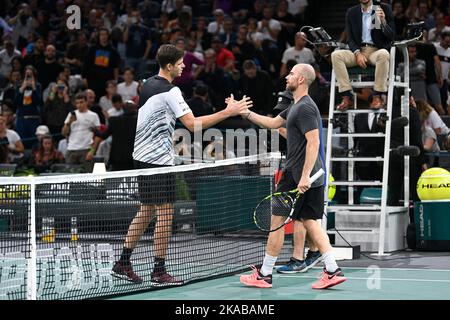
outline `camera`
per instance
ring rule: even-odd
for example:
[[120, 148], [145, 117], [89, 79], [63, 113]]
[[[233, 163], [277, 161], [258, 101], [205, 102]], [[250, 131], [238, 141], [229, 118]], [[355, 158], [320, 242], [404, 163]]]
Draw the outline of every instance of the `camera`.
[[26, 78], [27, 81], [31, 81], [32, 80], [32, 76], [31, 75], [27, 75]]
[[423, 21], [420, 22], [407, 24], [406, 40], [407, 39], [414, 39], [422, 36], [422, 34], [424, 27], [425, 22]]
[[59, 84], [58, 86], [57, 84], [57, 89], [60, 91], [64, 91], [65, 87], [65, 85], [63, 84]]
[[373, 5], [380, 6], [381, 4], [381, 0], [373, 0]]

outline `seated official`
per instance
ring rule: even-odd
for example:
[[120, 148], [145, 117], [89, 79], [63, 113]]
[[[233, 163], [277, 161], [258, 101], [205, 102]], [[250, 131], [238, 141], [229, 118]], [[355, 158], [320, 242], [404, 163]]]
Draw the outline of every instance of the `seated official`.
[[371, 108], [377, 109], [382, 108], [384, 104], [382, 96], [387, 92], [388, 86], [388, 79], [390, 56], [389, 51], [395, 35], [395, 26], [392, 11], [389, 5], [383, 4], [376, 6], [372, 4], [372, 0], [359, 0], [360, 4], [348, 9], [346, 15], [346, 31], [350, 50], [338, 50], [333, 52], [331, 58], [342, 99], [341, 103], [337, 107], [338, 110], [343, 111], [353, 106], [352, 95], [352, 87], [350, 83], [347, 67], [354, 67], [358, 66], [364, 69], [369, 65], [375, 66], [375, 82], [373, 99], [371, 103]]

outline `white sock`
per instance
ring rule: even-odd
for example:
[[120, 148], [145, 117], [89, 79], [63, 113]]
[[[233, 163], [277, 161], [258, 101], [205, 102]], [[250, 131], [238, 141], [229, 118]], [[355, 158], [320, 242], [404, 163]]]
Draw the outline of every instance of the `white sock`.
[[262, 268], [261, 266], [260, 273], [264, 276], [271, 275], [275, 264], [277, 259], [277, 257], [274, 257], [267, 254], [265, 254], [265, 259], [264, 257]]
[[332, 251], [328, 251], [328, 252], [322, 254], [325, 267], [327, 271], [332, 273], [336, 271], [338, 268], [338, 266], [335, 260], [335, 259], [334, 255]]

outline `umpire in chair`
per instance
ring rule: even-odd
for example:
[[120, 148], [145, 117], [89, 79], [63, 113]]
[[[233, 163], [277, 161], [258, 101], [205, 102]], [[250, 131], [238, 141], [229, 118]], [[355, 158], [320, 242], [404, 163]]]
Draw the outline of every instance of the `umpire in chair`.
[[365, 0], [359, 0], [360, 4], [352, 7], [347, 10], [345, 21], [349, 50], [338, 50], [333, 52], [331, 58], [339, 88], [339, 92], [342, 97], [342, 101], [337, 107], [338, 111], [343, 111], [353, 106], [352, 93], [352, 87], [350, 83], [347, 67], [354, 67], [358, 66], [365, 70], [369, 64], [375, 66], [375, 82], [371, 108], [376, 109], [381, 109], [384, 105], [382, 96], [387, 92], [390, 56], [389, 52], [395, 35], [395, 28], [393, 15], [390, 6], [385, 4], [378, 4], [379, 1]]

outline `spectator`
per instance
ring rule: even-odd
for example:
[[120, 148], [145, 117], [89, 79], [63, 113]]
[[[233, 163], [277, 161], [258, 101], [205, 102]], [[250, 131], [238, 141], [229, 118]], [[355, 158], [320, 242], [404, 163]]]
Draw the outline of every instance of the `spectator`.
[[86, 86], [93, 90], [98, 97], [103, 96], [105, 88], [104, 85], [108, 80], [117, 80], [119, 74], [120, 58], [117, 50], [112, 47], [109, 40], [109, 31], [105, 28], [100, 28], [98, 38], [98, 43], [91, 47], [89, 49], [84, 62], [83, 67], [82, 75], [85, 80]]
[[4, 117], [6, 120], [6, 128], [11, 130], [15, 130], [15, 114], [12, 107], [13, 103], [9, 100], [3, 100], [1, 104], [1, 111], [0, 115]]
[[[424, 155], [422, 139], [421, 122], [414, 97], [410, 95], [409, 106], [409, 145], [418, 147], [421, 151], [417, 157], [409, 157], [409, 181], [410, 199], [415, 202], [420, 200], [417, 194], [417, 182], [422, 172], [427, 169], [426, 164], [426, 159]], [[394, 152], [391, 152], [389, 165], [388, 190], [388, 199], [387, 201], [389, 206], [400, 206], [399, 201], [403, 194], [404, 170], [405, 157]], [[396, 116], [394, 114], [391, 129], [391, 141], [390, 148], [393, 149], [404, 145], [404, 138], [405, 128], [401, 121], [399, 122], [395, 121]], [[398, 111], [401, 111], [397, 108], [393, 110]]]
[[294, 16], [288, 10], [289, 2], [286, 0], [279, 1], [275, 18], [277, 20], [281, 23], [282, 29], [283, 40], [289, 43], [291, 46], [294, 45], [294, 41], [293, 41], [295, 30], [297, 26]]
[[45, 50], [44, 54], [45, 58], [38, 63], [36, 67], [37, 71], [37, 78], [42, 87], [43, 90], [45, 90], [51, 82], [56, 82], [59, 73], [63, 71], [63, 67], [57, 62], [56, 57], [56, 48], [52, 45], [48, 45]]
[[90, 152], [93, 141], [94, 130], [98, 130], [100, 126], [100, 122], [97, 114], [89, 110], [88, 105], [88, 100], [85, 94], [80, 93], [76, 95], [75, 100], [76, 110], [68, 114], [64, 123], [64, 126], [61, 133], [68, 139], [66, 158], [66, 163], [71, 164], [79, 164], [83, 165], [86, 172], [92, 172], [93, 163], [89, 160], [88, 153]]
[[444, 15], [442, 12], [438, 12], [435, 17], [436, 25], [437, 26], [433, 28], [428, 31], [428, 42], [440, 42], [442, 39], [442, 33], [445, 32], [450, 32], [450, 27], [446, 26], [445, 23]]
[[288, 2], [288, 12], [294, 16], [303, 15], [308, 5], [308, 1], [306, 0], [292, 0]]
[[278, 46], [278, 37], [281, 30], [281, 23], [277, 20], [273, 19], [273, 9], [270, 5], [266, 5], [263, 10], [263, 17], [258, 23], [258, 29], [262, 34], [262, 46], [263, 50], [267, 53], [270, 63], [269, 68], [269, 72], [274, 75], [278, 75], [280, 66], [280, 50]]
[[116, 117], [116, 116], [120, 116], [124, 113], [123, 108], [123, 101], [121, 95], [117, 94], [115, 94], [112, 96], [112, 100], [113, 108], [109, 109], [107, 112], [107, 118]]
[[209, 96], [213, 105], [222, 108], [226, 105], [224, 102], [229, 90], [223, 69], [218, 67], [216, 63], [216, 54], [213, 49], [209, 49], [204, 52], [205, 60], [205, 68], [199, 73], [198, 80], [208, 84], [209, 90]]
[[437, 54], [441, 63], [442, 75], [443, 82], [440, 91], [441, 99], [441, 103], [445, 113], [448, 109], [447, 101], [448, 99], [448, 78], [450, 70], [450, 33], [444, 31], [441, 35], [442, 39], [441, 39], [440, 43], [436, 43], [434, 44], [436, 48]]
[[102, 16], [104, 26], [111, 32], [114, 28], [119, 27], [120, 29], [120, 26], [116, 11], [115, 4], [111, 2], [107, 2], [105, 6], [105, 11]]
[[134, 9], [128, 18], [123, 35], [123, 41], [126, 45], [126, 66], [132, 68], [137, 71], [137, 75], [139, 79], [144, 77], [147, 66], [147, 61], [150, 56], [150, 50], [152, 45], [150, 29], [142, 24], [140, 12], [136, 9]]
[[34, 170], [38, 174], [51, 171], [49, 170], [53, 164], [64, 163], [64, 157], [62, 153], [56, 149], [54, 141], [50, 135], [44, 135], [41, 140], [38, 149], [34, 151], [32, 156], [30, 160], [30, 165]]
[[[17, 91], [17, 87], [20, 86], [22, 80], [22, 76], [20, 71], [13, 70], [12, 72], [11, 70], [9, 77], [9, 81], [4, 88], [2, 94], [0, 92], [1, 100], [6, 101], [4, 100], [14, 101], [16, 92]], [[15, 107], [13, 105], [12, 110], [15, 110]]]
[[137, 90], [138, 88], [139, 83], [138, 82], [134, 80], [135, 72], [133, 68], [127, 67], [129, 68], [125, 68], [124, 75], [123, 73], [124, 82], [118, 84], [117, 89], [117, 93], [121, 95], [123, 100], [125, 101], [129, 100], [133, 100], [138, 94]]
[[286, 64], [288, 60], [294, 60], [298, 63], [304, 63], [313, 65], [316, 64], [315, 58], [313, 53], [311, 49], [305, 47], [306, 45], [306, 41], [307, 37], [305, 33], [301, 32], [297, 32], [295, 36], [295, 46], [287, 49], [284, 51], [281, 62], [280, 77], [286, 74]]
[[49, 36], [50, 29], [49, 20], [49, 14], [44, 10], [38, 10], [36, 16], [36, 17], [33, 22], [33, 25], [35, 29], [34, 31], [38, 34], [39, 34], [46, 38]]
[[117, 93], [117, 85], [115, 81], [114, 80], [110, 80], [106, 82], [106, 94], [100, 98], [99, 102], [99, 106], [100, 106], [104, 115], [106, 116], [109, 109], [113, 108], [112, 99], [113, 95]]
[[82, 70], [82, 66], [89, 48], [87, 42], [87, 37], [84, 31], [78, 31], [76, 41], [68, 45], [65, 57], [64, 59], [65, 63], [69, 65], [72, 74], [81, 74]]
[[99, 118], [101, 124], [105, 124], [105, 117], [103, 113], [102, 108], [97, 104], [96, 103], [96, 95], [94, 91], [90, 89], [86, 89], [84, 93], [87, 99], [88, 105], [88, 109], [93, 112], [97, 114]]
[[23, 62], [24, 64], [22, 57], [14, 57], [11, 61], [11, 62], [12, 71], [18, 71], [21, 75], [23, 72], [24, 67]]
[[35, 134], [37, 142], [32, 146], [32, 152], [37, 151], [39, 148], [41, 144], [41, 142], [44, 136], [49, 135], [50, 135], [50, 133], [49, 128], [45, 125], [41, 125], [37, 127]]
[[116, 117], [109, 118], [109, 124], [107, 130], [102, 133], [96, 132], [95, 140], [92, 151], [88, 154], [88, 159], [92, 159], [101, 141], [105, 140], [109, 137], [112, 137], [111, 151], [109, 157], [109, 162], [113, 171], [128, 170], [134, 169], [134, 165], [132, 155], [134, 147], [135, 134], [137, 121], [137, 104], [126, 102], [124, 106], [124, 111], [123, 115]]
[[195, 49], [196, 51], [200, 51], [202, 52], [209, 48], [210, 48], [211, 44], [212, 35], [207, 30], [206, 21], [205, 17], [199, 17], [198, 16], [196, 25], [191, 33], [191, 37], [193, 37], [196, 39], [197, 45]]
[[436, 109], [439, 114], [445, 114], [442, 104], [441, 98], [440, 89], [443, 83], [442, 74], [442, 68], [441, 64], [440, 59], [437, 53], [436, 47], [432, 44], [427, 43], [423, 41], [419, 41], [421, 42], [416, 42], [417, 58], [421, 59], [425, 61], [426, 66], [435, 66], [426, 68], [425, 80], [427, 87], [427, 101]]
[[209, 23], [207, 29], [209, 33], [214, 35], [217, 36], [225, 33], [224, 26], [225, 17], [224, 13], [222, 9], [217, 9], [213, 11], [214, 18], [215, 20]]
[[393, 12], [395, 28], [396, 33], [395, 38], [395, 40], [401, 40], [405, 38], [407, 25], [409, 21], [408, 17], [405, 15], [404, 11], [404, 7], [402, 1], [398, 0], [393, 3]]
[[[199, 59], [198, 57], [191, 52], [185, 50], [185, 39], [181, 36], [176, 43], [176, 47], [184, 52], [183, 62], [185, 66], [182, 72], [181, 76], [175, 79], [173, 83], [178, 86], [183, 93], [186, 99], [189, 99], [192, 95], [193, 87], [193, 83], [202, 69], [205, 61]], [[194, 69], [194, 65], [199, 66]]]
[[419, 21], [423, 21], [425, 22], [424, 27], [424, 29], [428, 31], [433, 28], [435, 27], [435, 22], [433, 16], [429, 13], [429, 9], [428, 4], [426, 0], [421, 0], [418, 5], [418, 11], [417, 20]]
[[224, 33], [220, 34], [219, 36], [222, 42], [227, 47], [230, 43], [235, 42], [237, 36], [235, 30], [234, 32], [234, 27], [232, 18], [227, 16], [224, 20]]
[[250, 10], [249, 18], [255, 19], [258, 21], [260, 21], [263, 17], [264, 1], [260, 0], [257, 0], [253, 2], [253, 7], [251, 11]]
[[256, 48], [260, 48], [262, 47], [263, 35], [258, 29], [258, 20], [254, 19], [255, 18], [250, 18], [248, 21], [248, 34], [247, 36], [249, 41], [250, 41], [254, 44]]
[[208, 101], [208, 87], [203, 84], [197, 84], [194, 89], [194, 93], [192, 98], [187, 101], [187, 103], [192, 111], [195, 117], [199, 117], [208, 115], [214, 113], [215, 111], [212, 105]]
[[232, 52], [228, 50], [225, 48], [223, 43], [220, 39], [219, 37], [214, 37], [212, 40], [212, 48], [216, 53], [216, 65], [220, 68], [221, 68], [226, 72], [231, 72], [235, 70], [235, 58]]
[[6, 125], [7, 121], [6, 117], [0, 116], [0, 144], [2, 147], [2, 154], [7, 156], [7, 163], [14, 162], [18, 159], [23, 158], [24, 146], [18, 133], [13, 130], [7, 129]]
[[424, 125], [432, 128], [435, 132], [438, 138], [438, 142], [441, 149], [447, 150], [449, 146], [450, 138], [450, 130], [438, 114], [429, 104], [422, 100], [417, 100], [416, 102], [418, 113], [419, 111], [421, 121], [424, 122]]
[[0, 51], [0, 88], [4, 87], [12, 69], [11, 60], [15, 57], [20, 57], [20, 51], [16, 50], [13, 43], [9, 40], [5, 40], [7, 41], [4, 41], [4, 49]]
[[45, 42], [44, 38], [40, 36], [36, 36], [35, 42], [31, 44], [32, 50], [30, 53], [26, 53], [25, 58], [24, 56], [23, 66], [30, 65], [34, 66], [35, 67], [45, 58], [44, 54], [45, 48]]
[[[418, 59], [416, 58], [417, 54], [417, 50], [415, 46], [408, 46], [409, 60], [409, 76], [411, 92], [411, 95], [415, 97], [416, 99], [425, 100], [427, 99], [426, 86], [425, 78], [426, 74], [426, 65], [424, 60]], [[397, 74], [404, 78], [404, 61], [398, 65]]]
[[254, 45], [247, 39], [248, 31], [248, 27], [245, 25], [240, 25], [238, 31], [236, 40], [232, 43], [228, 45], [228, 48], [233, 54], [235, 56], [236, 62], [235, 64], [238, 70], [242, 71], [242, 65], [245, 60], [250, 60], [256, 57], [256, 49]]
[[273, 107], [275, 103], [274, 99], [275, 89], [272, 80], [267, 72], [258, 70], [254, 62], [250, 60], [246, 60], [243, 64], [244, 75], [242, 76], [241, 81], [242, 93], [252, 99], [253, 105], [252, 109], [253, 111], [262, 115], [270, 115]]
[[56, 142], [58, 142], [62, 139], [61, 132], [65, 120], [68, 113], [74, 109], [74, 108], [71, 102], [69, 91], [67, 84], [64, 80], [58, 80], [56, 84], [51, 87], [51, 91], [47, 100], [45, 101], [42, 115], [43, 121], [48, 127], [51, 135], [52, 135]]
[[162, 10], [167, 13], [168, 13], [170, 19], [173, 20], [177, 18], [183, 12], [185, 12], [192, 16], [192, 10], [191, 6], [187, 5], [186, 5], [184, 0], [164, 0], [162, 4]]
[[93, 9], [89, 11], [88, 18], [85, 22], [83, 28], [87, 33], [87, 34], [92, 35], [97, 31], [97, 27], [98, 25], [97, 23], [98, 11], [94, 9]]
[[30, 6], [26, 3], [22, 3], [16, 16], [12, 17], [8, 22], [9, 26], [12, 27], [12, 31], [11, 38], [12, 36], [12, 41], [16, 47], [20, 50], [26, 45], [28, 36], [34, 31], [32, 13]]
[[[440, 149], [437, 136], [434, 130], [428, 126], [426, 126], [423, 121], [422, 124], [422, 136], [423, 148], [425, 152], [432, 152], [430, 153], [438, 152], [441, 150]], [[428, 156], [427, 159], [427, 167], [432, 168], [430, 167], [434, 167], [435, 156]]]
[[42, 92], [41, 85], [37, 82], [36, 73], [36, 69], [32, 66], [26, 66], [24, 73], [24, 80], [21, 85], [17, 90], [15, 95], [14, 104], [16, 108], [17, 118], [16, 126], [17, 132], [22, 139], [24, 146], [28, 149], [32, 147], [36, 128], [38, 127], [41, 121], [40, 113], [41, 115]]

